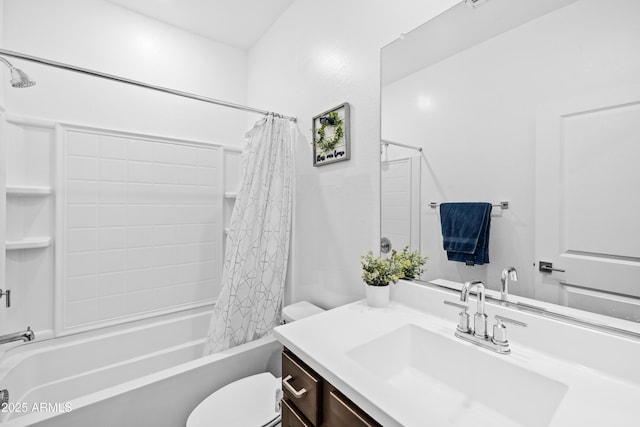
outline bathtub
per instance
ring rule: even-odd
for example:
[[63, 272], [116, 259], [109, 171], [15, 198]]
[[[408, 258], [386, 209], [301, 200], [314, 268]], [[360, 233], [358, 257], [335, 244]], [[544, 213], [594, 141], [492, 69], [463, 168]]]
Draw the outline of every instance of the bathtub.
[[0, 425], [8, 427], [28, 425], [47, 426], [165, 426], [170, 427], [183, 426], [192, 409], [210, 393], [235, 380], [253, 374], [268, 371], [279, 377], [281, 345], [270, 336], [217, 354], [201, 357], [211, 311], [200, 309], [184, 313], [108, 329], [19, 346], [6, 351], [0, 362], [0, 389], [9, 389], [10, 401], [0, 415]]

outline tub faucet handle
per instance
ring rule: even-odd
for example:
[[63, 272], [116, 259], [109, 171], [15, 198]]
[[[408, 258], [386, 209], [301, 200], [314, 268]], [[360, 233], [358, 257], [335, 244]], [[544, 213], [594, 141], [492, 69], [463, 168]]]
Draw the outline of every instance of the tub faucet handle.
[[0, 289], [0, 297], [1, 299], [4, 295], [6, 299], [5, 302], [6, 307], [9, 308], [11, 305], [11, 300], [10, 298], [11, 290], [7, 289], [8, 290], [4, 290]]

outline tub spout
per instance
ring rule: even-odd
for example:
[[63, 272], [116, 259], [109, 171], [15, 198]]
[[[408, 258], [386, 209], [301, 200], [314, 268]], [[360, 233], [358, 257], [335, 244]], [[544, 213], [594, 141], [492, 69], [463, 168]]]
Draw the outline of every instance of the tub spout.
[[19, 332], [7, 334], [0, 337], [0, 344], [4, 344], [7, 343], [21, 340], [25, 342], [33, 341], [35, 338], [35, 334], [28, 325], [27, 330]]

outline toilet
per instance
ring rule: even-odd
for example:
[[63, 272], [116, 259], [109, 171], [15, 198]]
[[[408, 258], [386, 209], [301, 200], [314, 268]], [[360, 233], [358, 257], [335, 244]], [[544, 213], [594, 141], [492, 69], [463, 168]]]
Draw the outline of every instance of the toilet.
[[[243, 378], [225, 386], [213, 393], [199, 404], [191, 413], [186, 423], [186, 427], [206, 427], [210, 426], [275, 427], [280, 426], [280, 417], [279, 400], [276, 395], [281, 396], [281, 378], [276, 378], [271, 373], [267, 372]], [[285, 324], [300, 319], [325, 311], [307, 301], [303, 301], [283, 307], [282, 314]]]

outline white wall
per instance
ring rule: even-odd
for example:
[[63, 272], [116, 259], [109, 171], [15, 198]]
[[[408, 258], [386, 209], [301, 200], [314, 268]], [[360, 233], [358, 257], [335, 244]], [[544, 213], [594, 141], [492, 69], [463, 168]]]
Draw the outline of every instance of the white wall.
[[[379, 60], [381, 47], [457, 2], [453, 0], [424, 1], [406, 0], [390, 2], [379, 0], [324, 1], [296, 0], [267, 33], [249, 52], [249, 103], [253, 105], [269, 105], [270, 109], [297, 116], [296, 175], [297, 184], [290, 281], [292, 292], [287, 298], [295, 300], [305, 299], [326, 307], [331, 307], [363, 297], [365, 290], [360, 274], [360, 257], [368, 250], [379, 251], [379, 190], [380, 126], [379, 122], [380, 66]], [[311, 117], [347, 101], [351, 104], [351, 160], [316, 168], [312, 167]]]
[[[537, 262], [534, 258], [534, 214], [536, 110], [539, 105], [584, 94], [637, 84], [640, 67], [637, 44], [640, 35], [635, 14], [628, 13], [630, 1], [605, 2], [583, 1], [568, 6], [417, 72], [382, 89], [383, 138], [423, 147], [423, 180], [422, 249], [430, 259], [425, 279], [442, 278], [458, 281], [480, 279], [496, 290], [500, 283], [500, 271], [511, 264], [518, 269], [520, 281], [510, 288], [511, 293], [533, 297]], [[495, 207], [491, 222], [490, 265], [468, 267], [461, 263], [447, 261], [442, 245], [439, 217], [436, 210], [425, 206], [431, 201], [510, 201], [510, 208], [504, 212]]]
[[[3, 48], [174, 89], [242, 104], [246, 102], [247, 56], [246, 52], [167, 25], [102, 0], [2, 0], [4, 11], [2, 24]], [[8, 90], [4, 78], [2, 84], [5, 89], [5, 106], [12, 113], [96, 126], [196, 140], [241, 145], [247, 127], [246, 114], [239, 111], [61, 70], [16, 59], [7, 58], [39, 82], [36, 86], [25, 90]]]

